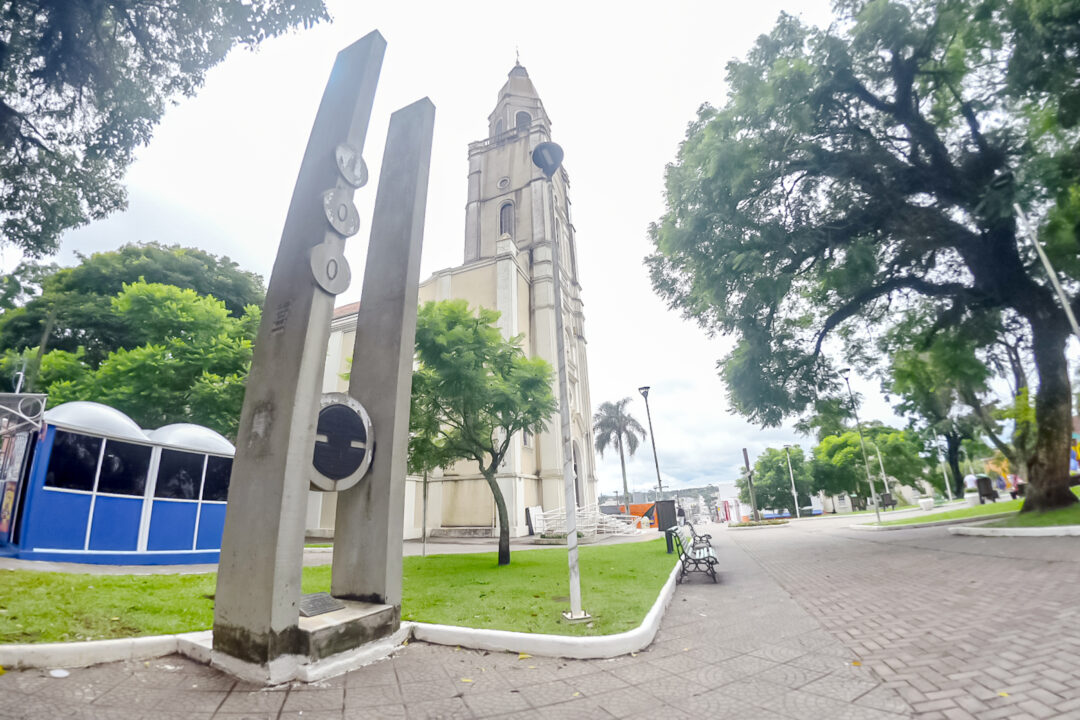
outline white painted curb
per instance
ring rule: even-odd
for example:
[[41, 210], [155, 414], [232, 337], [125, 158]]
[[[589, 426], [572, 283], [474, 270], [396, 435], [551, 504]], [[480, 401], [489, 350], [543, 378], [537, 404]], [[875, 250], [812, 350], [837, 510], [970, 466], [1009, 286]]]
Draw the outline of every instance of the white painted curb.
[[967, 527], [949, 528], [949, 533], [956, 535], [1002, 537], [1049, 537], [1080, 536], [1080, 526], [1074, 525], [1070, 526], [1024, 527], [1015, 528], [999, 527]]
[[[402, 623], [402, 629], [411, 629], [412, 637], [425, 642], [487, 650], [522, 652], [537, 655], [583, 659], [609, 658], [638, 651], [648, 646], [656, 635], [665, 610], [673, 596], [680, 564], [676, 563], [653, 605], [641, 625], [629, 631], [609, 636], [579, 637], [478, 629], [423, 623]], [[144, 660], [178, 652], [208, 665], [211, 661], [212, 630], [178, 634], [66, 643], [17, 644], [0, 645], [0, 666], [10, 669], [46, 668], [73, 668], [126, 660]], [[328, 677], [333, 662], [307, 671], [312, 678]], [[396, 649], [380, 647], [383, 656]], [[395, 635], [398, 644], [408, 637]], [[357, 658], [351, 657], [344, 663], [353, 664]]]
[[742, 527], [734, 527], [728, 526], [725, 530], [732, 531], [741, 531], [754, 530], [773, 529], [787, 527], [790, 525], [790, 521], [784, 523], [748, 526]]
[[965, 518], [958, 518], [946, 520], [886, 526], [879, 526], [862, 524], [848, 526], [848, 529], [864, 531], [889, 531], [954, 525], [980, 522], [1013, 516], [1016, 511], [1008, 512], [998, 513]]
[[127, 660], [139, 660], [158, 657], [178, 652], [179, 643], [189, 637], [204, 634], [197, 632], [172, 635], [151, 636], [66, 643], [52, 643], [0, 645], [0, 666], [15, 669], [50, 667], [82, 667], [103, 663]]
[[426, 623], [414, 623], [413, 638], [430, 643], [494, 651], [523, 652], [534, 655], [580, 659], [610, 658], [642, 650], [650, 644], [658, 631], [665, 609], [673, 596], [680, 564], [676, 563], [668, 579], [641, 625], [629, 631], [608, 636], [580, 637], [468, 628]]

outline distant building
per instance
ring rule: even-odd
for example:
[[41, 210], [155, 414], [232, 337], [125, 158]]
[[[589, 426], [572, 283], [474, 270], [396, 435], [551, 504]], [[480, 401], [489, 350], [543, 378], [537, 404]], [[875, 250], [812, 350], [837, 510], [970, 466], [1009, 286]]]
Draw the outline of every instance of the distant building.
[[[531, 152], [539, 143], [551, 140], [551, 122], [523, 65], [514, 65], [489, 117], [489, 137], [470, 144], [463, 265], [438, 271], [420, 285], [419, 302], [464, 298], [469, 304], [500, 311], [499, 326], [505, 337], [521, 335], [526, 354], [542, 357], [557, 368], [552, 261], [553, 236], [559, 240], [567, 368], [577, 500], [579, 506], [595, 505], [597, 496], [586, 351], [575, 236], [568, 195], [569, 179], [564, 168], [549, 183], [531, 161]], [[564, 504], [563, 462], [558, 414], [541, 435], [518, 434], [497, 477], [509, 508], [511, 536], [528, 534], [525, 507], [562, 508]], [[428, 527], [444, 535], [496, 535], [496, 512], [492, 495], [475, 462], [461, 462], [439, 477], [429, 488]], [[347, 372], [354, 341], [357, 304], [340, 307], [333, 316], [323, 391], [345, 391], [348, 383], [340, 376]], [[333, 525], [335, 497], [313, 492], [308, 514], [308, 528], [329, 533]], [[418, 478], [410, 478], [406, 490], [405, 537], [420, 536], [422, 495]]]

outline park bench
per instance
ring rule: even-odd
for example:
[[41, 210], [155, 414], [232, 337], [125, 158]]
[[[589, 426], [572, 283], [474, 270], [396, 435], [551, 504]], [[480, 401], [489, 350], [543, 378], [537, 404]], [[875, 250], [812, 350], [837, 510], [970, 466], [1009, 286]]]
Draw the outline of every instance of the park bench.
[[886, 509], [895, 508], [898, 504], [896, 499], [889, 492], [883, 492], [879, 497], [881, 506]]
[[709, 546], [711, 543], [711, 534], [699, 534], [690, 522], [687, 522], [683, 525], [690, 531], [692, 538], [692, 543], [695, 548], [698, 547]]
[[677, 526], [665, 530], [678, 554], [681, 565], [681, 569], [676, 581], [678, 584], [689, 572], [701, 572], [710, 576], [714, 583], [718, 582], [716, 568], [718, 561], [714, 550], [711, 545], [697, 546], [693, 545], [693, 536], [685, 536]]

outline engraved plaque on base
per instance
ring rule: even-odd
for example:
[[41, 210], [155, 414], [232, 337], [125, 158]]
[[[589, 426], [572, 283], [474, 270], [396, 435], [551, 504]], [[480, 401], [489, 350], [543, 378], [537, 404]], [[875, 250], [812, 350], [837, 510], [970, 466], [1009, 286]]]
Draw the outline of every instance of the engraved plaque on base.
[[317, 592], [319, 593], [302, 594], [299, 607], [300, 615], [304, 617], [311, 617], [343, 609], [345, 608], [345, 604], [341, 601], [333, 597], [328, 592]]

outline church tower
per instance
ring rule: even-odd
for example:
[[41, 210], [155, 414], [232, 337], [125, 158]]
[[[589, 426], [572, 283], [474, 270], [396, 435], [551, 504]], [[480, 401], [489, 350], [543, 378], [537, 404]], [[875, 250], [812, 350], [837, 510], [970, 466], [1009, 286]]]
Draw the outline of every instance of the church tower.
[[[538, 144], [551, 140], [551, 122], [525, 68], [518, 63], [511, 70], [488, 119], [488, 137], [470, 144], [463, 265], [437, 271], [420, 285], [419, 302], [464, 299], [471, 305], [500, 311], [499, 327], [505, 337], [521, 336], [526, 355], [543, 358], [555, 369], [557, 364], [552, 251], [559, 248], [573, 459], [576, 470], [577, 506], [596, 506], [597, 494], [587, 364], [575, 236], [568, 194], [569, 178], [561, 168], [550, 182], [532, 162], [532, 151]], [[511, 537], [529, 534], [526, 507], [548, 511], [564, 508], [563, 457], [558, 411], [540, 435], [519, 434], [512, 442], [497, 479], [509, 509]], [[434, 536], [498, 536], [496, 513], [492, 495], [475, 462], [460, 462], [429, 485], [427, 524]], [[342, 348], [352, 348], [348, 322], [355, 326], [356, 304], [339, 308], [334, 317], [326, 373], [327, 391], [338, 389], [340, 375], [349, 369]], [[419, 537], [423, 517], [423, 494], [420, 479], [410, 477], [406, 488], [405, 537]], [[326, 528], [327, 502], [319, 498], [309, 506], [309, 527]]]
[[[532, 162], [532, 151], [538, 144], [551, 140], [551, 121], [525, 68], [519, 63], [512, 68], [488, 119], [488, 137], [470, 144], [463, 266], [438, 272], [421, 286], [421, 300], [457, 298], [500, 311], [500, 328], [507, 338], [521, 334], [525, 351], [557, 367], [552, 260], [553, 238], [558, 238], [560, 262], [574, 461], [577, 471], [577, 498], [579, 506], [596, 505], [596, 484], [586, 350], [575, 238], [568, 193], [569, 179], [564, 167], [549, 182]], [[557, 413], [541, 436], [519, 438], [508, 455], [505, 472], [521, 492], [523, 506], [542, 505], [545, 511], [563, 506], [562, 461], [559, 421]]]

